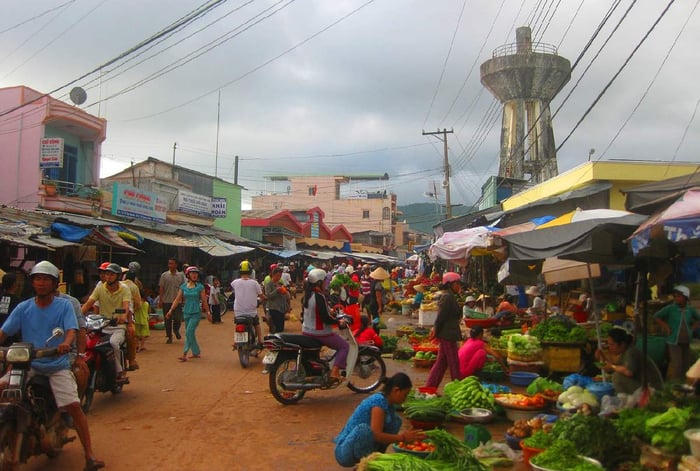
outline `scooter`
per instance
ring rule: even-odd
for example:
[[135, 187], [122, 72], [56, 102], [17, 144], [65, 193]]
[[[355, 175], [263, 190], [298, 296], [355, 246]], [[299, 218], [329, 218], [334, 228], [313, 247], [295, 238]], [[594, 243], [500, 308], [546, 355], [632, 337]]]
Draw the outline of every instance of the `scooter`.
[[256, 356], [255, 353], [258, 349], [257, 342], [257, 336], [254, 323], [254, 318], [250, 317], [241, 316], [235, 318], [234, 348], [238, 353], [239, 360], [242, 368], [247, 368], [250, 363], [250, 355]]
[[[115, 395], [121, 393], [124, 385], [129, 383], [128, 377], [118, 380], [113, 348], [110, 343], [110, 334], [102, 332], [104, 328], [112, 325], [111, 320], [99, 314], [91, 314], [86, 317], [86, 331], [87, 329], [85, 360], [90, 372], [86, 389], [81, 401], [81, 407], [86, 414], [93, 402], [95, 392], [110, 392]], [[120, 347], [122, 371], [127, 371], [125, 365], [126, 347], [123, 343]]]
[[[315, 338], [299, 334], [278, 333], [265, 337], [264, 347], [267, 351], [263, 359], [263, 364], [267, 365], [269, 373], [269, 386], [274, 399], [285, 405], [295, 404], [302, 399], [307, 391], [315, 389], [335, 389], [339, 384], [331, 379], [330, 373], [336, 353], [324, 358], [321, 353], [323, 345]], [[349, 376], [347, 380], [347, 387], [357, 393], [368, 393], [377, 389], [382, 383], [386, 375], [386, 367], [379, 348], [373, 345], [358, 345], [349, 328], [341, 323], [339, 333], [350, 345], [347, 361], [346, 372]], [[352, 322], [351, 316], [340, 314], [336, 317], [348, 323]]]
[[[57, 408], [48, 377], [41, 375], [35, 375], [29, 379], [29, 373], [32, 359], [59, 355], [56, 348], [36, 348], [30, 343], [15, 342], [10, 347], [0, 347], [0, 361], [5, 361], [10, 364], [9, 375], [9, 384], [0, 396], [0, 470], [18, 470], [20, 463], [25, 463], [30, 457], [45, 454], [50, 457], [56, 456], [65, 444], [73, 441], [76, 437], [68, 437], [69, 427], [64, 417]], [[46, 343], [64, 336], [64, 331], [60, 328], [55, 328]]]

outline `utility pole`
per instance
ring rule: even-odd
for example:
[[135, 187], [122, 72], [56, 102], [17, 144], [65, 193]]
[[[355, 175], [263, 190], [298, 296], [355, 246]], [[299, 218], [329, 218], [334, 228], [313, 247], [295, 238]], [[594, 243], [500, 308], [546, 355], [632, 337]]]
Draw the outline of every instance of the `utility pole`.
[[[451, 129], [449, 131], [444, 128], [441, 132], [439, 129], [435, 132], [427, 132], [423, 131], [421, 135], [433, 135], [444, 142], [444, 159], [443, 163], [444, 169], [444, 186], [446, 193], [446, 213], [447, 219], [452, 219], [452, 210], [450, 190], [450, 170], [448, 156], [448, 151], [447, 134], [455, 132]], [[438, 137], [442, 133], [442, 138]]]
[[220, 89], [218, 93], [217, 116], [216, 139], [215, 162], [215, 177], [218, 177], [218, 165], [219, 143], [220, 120]]
[[172, 167], [171, 168], [171, 177], [174, 181], [175, 177], [175, 159], [177, 144], [178, 143], [174, 142], [173, 147]]

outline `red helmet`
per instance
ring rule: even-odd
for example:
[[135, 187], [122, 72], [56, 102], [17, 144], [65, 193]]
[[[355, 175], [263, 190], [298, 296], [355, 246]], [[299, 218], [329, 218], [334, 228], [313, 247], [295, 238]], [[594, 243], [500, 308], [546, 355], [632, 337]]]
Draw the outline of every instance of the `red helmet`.
[[197, 266], [189, 266], [185, 271], [185, 275], [189, 275], [191, 273], [198, 273], [199, 275], [199, 270]]
[[461, 279], [460, 275], [454, 272], [447, 272], [443, 274], [442, 281], [443, 284], [448, 284], [461, 281]]
[[98, 268], [98, 270], [102, 271], [106, 271], [107, 268], [110, 264], [110, 262], [103, 262]]

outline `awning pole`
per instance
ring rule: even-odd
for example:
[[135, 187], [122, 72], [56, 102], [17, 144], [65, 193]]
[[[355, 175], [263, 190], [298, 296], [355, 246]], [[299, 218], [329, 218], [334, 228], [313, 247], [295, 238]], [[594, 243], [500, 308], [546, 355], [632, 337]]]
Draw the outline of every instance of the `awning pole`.
[[[599, 315], [595, 309], [596, 303], [596, 299], [594, 286], [591, 269], [590, 268], [590, 263], [587, 263], [586, 265], [588, 273], [588, 277], [591, 294], [591, 313], [593, 316], [595, 325], [597, 340], [598, 349], [602, 352], [602, 343], [600, 323]], [[601, 370], [603, 381], [607, 381], [607, 376], [605, 371]]]

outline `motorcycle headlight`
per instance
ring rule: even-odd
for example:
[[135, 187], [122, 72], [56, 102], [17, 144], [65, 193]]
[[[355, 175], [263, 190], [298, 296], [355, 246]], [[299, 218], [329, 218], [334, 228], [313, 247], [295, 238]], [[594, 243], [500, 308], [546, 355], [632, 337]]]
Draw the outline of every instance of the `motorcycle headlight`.
[[31, 353], [29, 348], [25, 347], [10, 347], [7, 352], [5, 358], [6, 361], [11, 363], [18, 362], [26, 362], [30, 361], [31, 357]]

